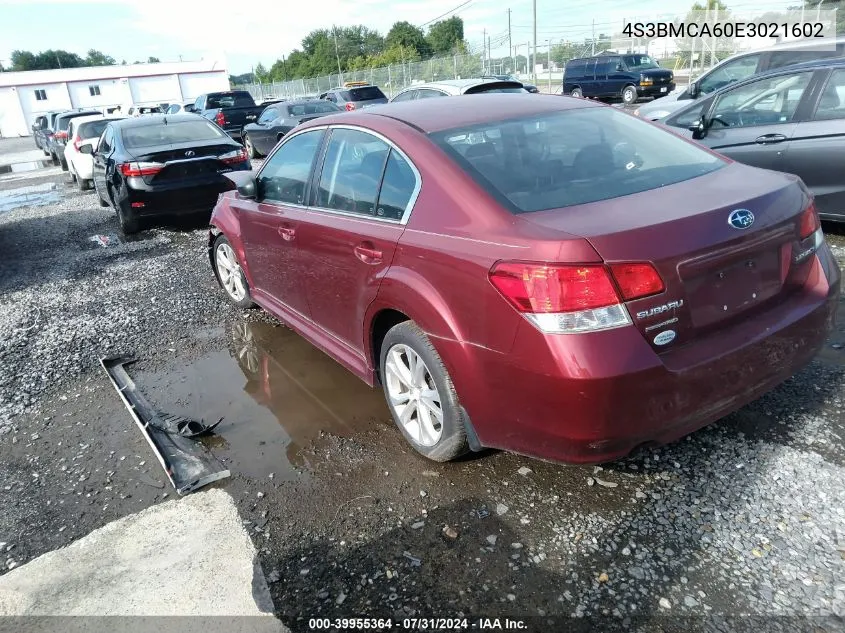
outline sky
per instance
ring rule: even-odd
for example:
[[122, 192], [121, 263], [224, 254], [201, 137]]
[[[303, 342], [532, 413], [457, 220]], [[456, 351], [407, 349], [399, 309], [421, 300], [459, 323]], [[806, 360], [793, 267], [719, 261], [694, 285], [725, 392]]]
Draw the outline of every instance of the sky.
[[[458, 15], [464, 20], [466, 37], [472, 49], [479, 50], [485, 34], [490, 37], [492, 55], [508, 55], [508, 7], [511, 11], [511, 35], [514, 46], [520, 45], [523, 54], [533, 35], [532, 0], [472, 0], [460, 7], [465, 0], [312, 0], [304, 2], [285, 0], [0, 0], [0, 64], [9, 65], [12, 50], [65, 49], [83, 56], [92, 47], [120, 61], [145, 61], [150, 55], [166, 61], [209, 59], [225, 59], [231, 74], [247, 73], [258, 61], [268, 66], [300, 45], [302, 38], [314, 29], [362, 24], [386, 34], [392, 24], [402, 19], [422, 27], [442, 16]], [[594, 20], [596, 36], [620, 29], [625, 19], [652, 18], [662, 15], [685, 15], [694, 0], [596, 0], [565, 4], [559, 0], [537, 0], [537, 50], [544, 51], [547, 41], [580, 40], [591, 36]], [[785, 8], [799, 1], [721, 0], [738, 12]]]

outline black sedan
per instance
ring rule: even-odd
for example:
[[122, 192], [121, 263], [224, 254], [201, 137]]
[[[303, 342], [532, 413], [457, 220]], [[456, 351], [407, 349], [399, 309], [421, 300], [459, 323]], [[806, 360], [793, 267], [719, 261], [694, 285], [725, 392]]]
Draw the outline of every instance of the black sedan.
[[251, 159], [268, 154], [285, 134], [301, 123], [326, 115], [344, 111], [332, 102], [317, 100], [298, 100], [270, 105], [264, 110], [257, 121], [245, 126], [243, 132], [244, 143]]
[[87, 143], [79, 147], [82, 153], [93, 154], [94, 185], [102, 206], [111, 206], [116, 212], [122, 232], [127, 235], [139, 231], [145, 220], [155, 217], [201, 213], [210, 214], [219, 194], [231, 188], [231, 183], [223, 174], [234, 170], [251, 170], [246, 150], [212, 122], [192, 114], [157, 115], [119, 120], [108, 124], [95, 147]]

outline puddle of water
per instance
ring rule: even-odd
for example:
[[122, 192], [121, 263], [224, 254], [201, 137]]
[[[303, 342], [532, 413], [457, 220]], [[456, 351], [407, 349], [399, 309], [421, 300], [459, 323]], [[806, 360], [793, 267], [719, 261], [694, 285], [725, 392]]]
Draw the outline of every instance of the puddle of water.
[[58, 183], [45, 183], [43, 184], [17, 188], [0, 191], [0, 213], [7, 212], [25, 206], [42, 206], [58, 202], [60, 198], [59, 187]]
[[265, 478], [272, 472], [276, 478], [292, 480], [298, 476], [296, 470], [309, 467], [300, 450], [318, 440], [322, 431], [347, 438], [365, 428], [391, 420], [380, 390], [372, 389], [295, 333], [283, 327], [266, 324], [252, 324], [239, 321], [233, 326], [228, 349], [206, 355], [187, 367], [165, 374], [138, 373], [136, 382], [149, 400], [164, 411], [213, 422], [222, 416], [225, 420], [216, 428], [217, 437], [209, 439], [208, 445], [233, 473], [240, 473], [255, 478]]

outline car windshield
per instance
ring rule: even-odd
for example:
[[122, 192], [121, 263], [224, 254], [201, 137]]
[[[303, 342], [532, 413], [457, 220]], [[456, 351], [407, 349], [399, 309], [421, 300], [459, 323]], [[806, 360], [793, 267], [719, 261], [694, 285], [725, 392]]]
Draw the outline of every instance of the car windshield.
[[311, 103], [297, 104], [289, 105], [287, 108], [290, 115], [295, 117], [304, 116], [315, 114], [328, 113], [341, 111], [341, 109], [331, 102], [319, 101]]
[[147, 147], [161, 145], [185, 143], [197, 141], [208, 141], [226, 137], [224, 133], [208, 122], [197, 117], [198, 120], [154, 124], [126, 128], [122, 132], [123, 142], [127, 149]]
[[674, 135], [615, 108], [591, 107], [486, 123], [434, 133], [429, 136], [482, 186], [514, 213], [532, 212], [595, 202], [655, 189], [694, 178], [721, 168], [726, 164], [724, 160]]
[[637, 71], [649, 69], [659, 68], [659, 64], [657, 62], [647, 55], [625, 55], [623, 58], [628, 69], [632, 71]]

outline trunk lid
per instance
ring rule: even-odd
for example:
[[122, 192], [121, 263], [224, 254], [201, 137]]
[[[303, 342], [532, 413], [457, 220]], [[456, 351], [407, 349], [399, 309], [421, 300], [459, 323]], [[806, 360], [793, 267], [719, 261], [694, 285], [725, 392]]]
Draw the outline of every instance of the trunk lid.
[[[668, 342], [676, 341], [671, 347], [692, 341], [758, 311], [771, 308], [805, 283], [812, 257], [802, 257], [813, 238], [800, 241], [800, 218], [810, 200], [795, 178], [734, 163], [694, 180], [628, 196], [551, 211], [522, 214], [521, 218], [538, 225], [585, 237], [607, 263], [650, 262], [661, 276], [666, 288], [661, 294], [625, 302], [634, 324], [659, 353]], [[746, 218], [752, 212], [754, 221], [746, 228], [737, 228], [728, 221], [733, 212]], [[697, 190], [701, 195], [689, 195]]]
[[146, 184], [164, 183], [170, 181], [214, 175], [231, 170], [230, 166], [222, 162], [218, 157], [238, 150], [240, 146], [225, 142], [211, 142], [206, 145], [199, 145], [195, 142], [161, 145], [130, 150], [134, 160], [139, 163], [155, 163], [164, 164], [164, 168], [156, 174], [141, 176]]

